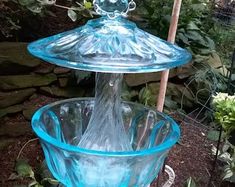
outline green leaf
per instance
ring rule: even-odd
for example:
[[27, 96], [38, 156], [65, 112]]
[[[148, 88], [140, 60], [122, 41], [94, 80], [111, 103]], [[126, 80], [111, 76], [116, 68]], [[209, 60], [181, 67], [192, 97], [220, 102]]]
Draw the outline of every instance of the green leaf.
[[71, 20], [75, 22], [77, 19], [77, 15], [75, 11], [70, 9], [67, 11], [67, 14]]
[[26, 162], [28, 161], [22, 160], [17, 160], [15, 168], [17, 173], [18, 173], [19, 176], [24, 177], [29, 177], [34, 178], [34, 173], [31, 166]]
[[190, 7], [193, 9], [191, 10], [197, 11], [201, 11], [205, 10], [206, 6], [206, 5], [200, 2], [197, 4], [192, 4]]
[[231, 146], [227, 141], [223, 146], [222, 148], [222, 152], [227, 152]]
[[229, 165], [226, 165], [224, 168], [222, 176], [222, 180], [226, 180], [233, 176], [234, 174]]
[[35, 0], [18, 0], [19, 4], [25, 6], [32, 4], [36, 2]]
[[37, 181], [35, 181], [35, 180], [31, 182], [28, 186], [29, 187], [40, 187]]
[[91, 9], [92, 7], [92, 3], [91, 2], [87, 2], [86, 0], [84, 2], [84, 7], [87, 9]]
[[165, 97], [165, 101], [164, 105], [171, 110], [176, 110], [178, 107], [177, 102], [174, 101], [170, 98], [172, 97], [167, 96]]
[[229, 178], [229, 182], [234, 183], [235, 183], [235, 173], [233, 176]]
[[190, 30], [186, 32], [185, 36], [192, 40], [193, 41], [197, 41], [197, 42], [201, 41], [205, 40], [204, 39], [198, 31], [194, 30]]
[[218, 141], [219, 140], [219, 136], [220, 132], [215, 130], [210, 130], [208, 133], [207, 138], [212, 141]]
[[41, 13], [42, 9], [42, 6], [41, 5], [35, 4], [34, 3], [32, 4], [27, 5], [27, 9], [28, 9], [34, 13], [38, 13], [37, 14]]
[[207, 42], [208, 45], [207, 46], [212, 50], [216, 49], [215, 48], [215, 43], [214, 42], [210, 37], [206, 36], [205, 37], [205, 38]]
[[152, 95], [152, 94], [149, 88], [148, 87], [147, 85], [146, 87], [142, 88], [139, 93], [139, 99], [141, 103], [147, 106], [148, 104], [149, 106], [149, 100], [151, 99]]
[[186, 185], [186, 187], [196, 187], [196, 184], [192, 178], [193, 177], [189, 177], [187, 180]]
[[77, 84], [78, 84], [83, 80], [89, 79], [91, 77], [92, 73], [90, 72], [77, 70], [75, 72], [75, 76], [77, 80]]
[[52, 178], [43, 178], [43, 181], [42, 179], [41, 183], [48, 182], [50, 184], [54, 185], [58, 185], [59, 182], [56, 180]]
[[218, 159], [223, 162], [227, 162], [225, 163], [230, 162], [232, 161], [231, 155], [227, 152], [220, 154], [219, 155]]
[[16, 180], [22, 178], [20, 176], [15, 173], [13, 173], [9, 176], [8, 180]]
[[200, 30], [196, 24], [192, 21], [191, 20], [187, 26], [187, 30], [193, 30], [200, 31]]
[[202, 49], [204, 48], [199, 49], [197, 50], [200, 55], [204, 55], [207, 56], [211, 54], [212, 52], [210, 49], [206, 48]]
[[182, 33], [179, 33], [177, 36], [182, 42], [188, 45], [190, 45], [188, 38]]

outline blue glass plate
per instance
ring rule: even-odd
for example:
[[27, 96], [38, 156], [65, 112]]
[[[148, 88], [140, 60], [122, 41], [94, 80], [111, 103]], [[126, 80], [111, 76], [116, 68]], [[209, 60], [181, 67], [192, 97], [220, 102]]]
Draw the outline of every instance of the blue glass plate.
[[91, 20], [85, 25], [75, 29], [33, 42], [28, 47], [29, 52], [33, 55], [51, 63], [64, 67], [89, 71], [117, 73], [137, 73], [161, 71], [185, 64], [190, 61], [191, 55], [188, 51], [165, 41], [138, 28], [137, 28], [136, 24], [121, 17], [114, 19], [109, 19], [106, 17], [102, 17], [97, 19]]

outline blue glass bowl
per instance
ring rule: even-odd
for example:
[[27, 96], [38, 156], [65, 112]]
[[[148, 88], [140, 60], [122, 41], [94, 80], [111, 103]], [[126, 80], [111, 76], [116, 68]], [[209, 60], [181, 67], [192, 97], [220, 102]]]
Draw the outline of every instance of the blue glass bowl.
[[156, 178], [161, 167], [171, 147], [176, 143], [180, 136], [180, 131], [178, 125], [169, 117], [152, 109], [136, 103], [126, 102], [122, 102], [122, 111], [125, 128], [134, 151], [130, 152], [106, 152], [83, 149], [77, 146], [81, 137], [85, 130], [89, 121], [94, 105], [94, 100], [91, 98], [77, 98], [57, 102], [50, 104], [39, 109], [34, 115], [32, 121], [32, 125], [33, 129], [39, 138], [44, 152], [49, 169], [55, 178], [67, 187], [146, 187]]

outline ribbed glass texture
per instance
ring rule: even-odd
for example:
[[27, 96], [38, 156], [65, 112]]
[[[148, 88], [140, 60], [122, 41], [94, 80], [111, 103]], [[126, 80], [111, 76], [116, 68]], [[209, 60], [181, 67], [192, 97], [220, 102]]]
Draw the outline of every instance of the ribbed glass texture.
[[156, 177], [170, 148], [174, 145], [179, 138], [180, 134], [179, 128], [175, 122], [169, 117], [154, 110], [135, 103], [126, 102], [122, 102], [121, 107], [121, 112], [126, 133], [133, 151], [111, 152], [90, 150], [82, 148], [78, 146], [82, 136], [86, 129], [94, 107], [94, 100], [91, 98], [83, 98], [79, 99], [72, 99], [61, 101], [45, 106], [37, 111], [34, 115], [32, 121], [32, 125], [33, 129], [39, 137], [44, 151], [48, 167], [56, 179], [68, 187], [147, 187]]
[[95, 9], [96, 12], [101, 15], [106, 15], [112, 17], [116, 17], [121, 15], [127, 13], [129, 8], [129, 4], [128, 0], [93, 0], [93, 2]]
[[47, 38], [41, 39], [30, 44], [28, 48], [31, 54], [51, 63], [70, 68], [77, 69], [99, 72], [124, 73], [153, 72], [172, 68], [186, 63], [190, 61], [191, 57], [190, 53], [184, 49], [163, 40], [140, 29], [132, 22], [118, 16], [116, 19], [109, 19], [106, 17], [102, 17], [102, 18], [91, 20], [85, 25], [76, 29], [55, 35]]
[[93, 150], [108, 151], [131, 151], [132, 149], [128, 138], [125, 131], [123, 123], [121, 103], [121, 93], [123, 74], [100, 73], [96, 73], [96, 83], [95, 94], [94, 109], [87, 127], [79, 143], [79, 147]]

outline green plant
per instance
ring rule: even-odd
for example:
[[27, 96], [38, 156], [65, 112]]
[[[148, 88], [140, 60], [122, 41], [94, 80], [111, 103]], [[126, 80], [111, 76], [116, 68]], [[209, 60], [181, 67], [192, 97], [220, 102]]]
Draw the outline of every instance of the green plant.
[[[32, 168], [26, 160], [20, 159], [16, 161], [15, 168], [15, 172], [11, 174], [8, 180], [15, 180], [24, 179], [29, 181], [28, 187], [42, 187], [47, 186], [58, 185], [58, 181], [50, 177], [40, 177], [36, 178], [35, 173]], [[44, 172], [45, 169], [43, 169], [40, 174]], [[47, 167], [46, 169], [48, 170]]]
[[219, 93], [213, 97], [212, 105], [213, 105], [215, 111], [214, 114], [215, 120], [218, 124], [222, 126], [223, 129], [228, 136], [235, 130], [235, 95], [231, 96], [230, 96], [226, 93]]
[[[227, 182], [235, 183], [235, 147], [227, 141], [226, 141], [223, 146], [222, 149], [218, 151], [218, 160], [219, 160], [223, 163], [222, 170], [222, 174], [221, 176], [222, 180], [229, 181]], [[217, 150], [216, 147], [213, 146], [212, 149], [212, 154], [215, 155]]]
[[195, 182], [192, 177], [189, 177], [186, 182], [185, 187], [196, 187], [197, 186]]
[[19, 20], [17, 18], [17, 10], [13, 9], [10, 5], [8, 1], [9, 0], [4, 0], [0, 1], [0, 13], [1, 11], [0, 17], [0, 21], [1, 25], [0, 29], [0, 33], [5, 36], [8, 37], [12, 36], [12, 32], [21, 28], [19, 25]]
[[43, 9], [49, 6], [54, 6], [60, 8], [67, 9], [67, 13], [69, 17], [70, 17], [72, 21], [76, 21], [79, 15], [81, 14], [85, 16], [87, 15], [92, 17], [92, 14], [96, 14], [94, 13], [96, 12], [92, 11], [93, 7], [92, 3], [88, 1], [84, 0], [81, 4], [79, 1], [73, 1], [67, 6], [58, 4], [57, 1], [58, 0], [18, 0], [18, 3], [21, 5], [34, 13], [42, 13]]
[[[187, 89], [191, 91], [195, 100], [194, 101], [194, 106], [199, 104], [202, 106], [208, 106], [209, 104], [208, 100], [213, 93], [226, 90], [227, 84], [226, 85], [227, 80], [224, 72], [221, 72], [213, 67], [220, 62], [220, 66], [224, 67], [217, 55], [215, 43], [218, 44], [213, 39], [208, 32], [213, 27], [214, 23], [212, 15], [213, 10], [210, 1], [204, 0], [186, 0], [182, 2], [181, 11], [179, 19], [178, 28], [176, 38], [176, 43], [180, 46], [189, 50], [193, 56], [192, 63], [186, 67], [187, 71], [187, 75], [183, 75], [183, 78], [187, 86]], [[137, 8], [137, 15], [133, 15], [131, 18], [135, 20], [139, 26], [146, 30], [163, 38], [167, 38], [170, 22], [173, 4], [174, 1], [168, 0], [164, 1], [144, 0], [137, 3], [140, 4]], [[143, 103], [147, 102], [149, 105], [150, 101], [149, 96]], [[183, 96], [183, 102], [187, 99]], [[216, 60], [214, 55], [218, 57]], [[180, 68], [179, 73], [180, 75]]]
[[48, 16], [55, 16], [55, 15], [50, 9], [50, 7], [54, 7], [67, 10], [67, 14], [72, 21], [76, 21], [77, 20], [81, 17], [91, 17], [95, 14], [96, 14], [93, 10], [93, 6], [91, 2], [84, 0], [81, 4], [80, 1], [69, 1], [69, 0], [62, 2], [65, 4], [59, 4], [58, 5], [57, 0], [1, 0], [0, 3], [0, 22], [1, 24], [0, 31], [4, 37], [11, 37], [13, 36], [15, 31], [19, 30], [21, 27], [21, 21], [24, 19], [30, 19], [30, 16], [41, 16], [39, 17]]
[[[210, 7], [208, 1], [204, 0], [186, 0], [182, 2], [181, 12], [178, 26], [178, 30], [176, 38], [176, 43], [192, 52], [195, 62], [202, 62], [208, 60], [208, 56], [215, 51], [215, 46], [214, 42], [207, 33], [208, 24], [208, 20], [210, 13]], [[144, 0], [138, 3], [137, 10], [137, 15], [144, 19], [140, 21], [136, 20], [140, 27], [149, 31], [161, 37], [166, 39], [167, 37], [171, 17], [171, 13], [173, 5], [173, 1], [169, 0], [164, 1]], [[135, 19], [135, 17], [132, 18]]]

